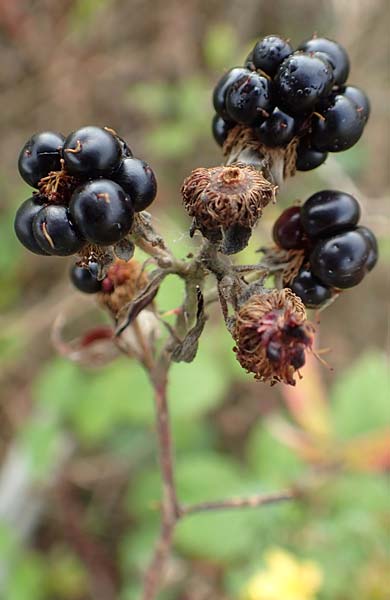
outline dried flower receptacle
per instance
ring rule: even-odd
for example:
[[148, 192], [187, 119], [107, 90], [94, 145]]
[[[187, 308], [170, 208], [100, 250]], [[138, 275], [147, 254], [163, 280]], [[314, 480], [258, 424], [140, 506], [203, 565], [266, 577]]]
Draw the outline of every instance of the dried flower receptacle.
[[266, 293], [253, 296], [240, 308], [236, 315], [236, 321], [232, 333], [236, 343], [235, 351], [239, 362], [248, 372], [252, 372], [259, 381], [272, 383], [282, 382], [295, 386], [295, 373], [305, 364], [305, 353], [312, 348], [314, 333], [314, 328], [307, 320], [304, 306], [300, 299], [289, 289], [275, 290]]
[[[185, 180], [181, 190], [185, 208], [188, 214], [194, 218], [194, 229], [199, 229], [203, 235], [213, 242], [217, 242], [222, 239], [223, 234], [232, 229], [238, 228], [246, 234], [246, 244], [250, 235], [250, 231], [261, 217], [263, 209], [268, 203], [275, 199], [276, 187], [265, 178], [262, 173], [252, 166], [238, 163], [233, 165], [208, 168], [198, 168]], [[245, 232], [249, 231], [249, 235]]]

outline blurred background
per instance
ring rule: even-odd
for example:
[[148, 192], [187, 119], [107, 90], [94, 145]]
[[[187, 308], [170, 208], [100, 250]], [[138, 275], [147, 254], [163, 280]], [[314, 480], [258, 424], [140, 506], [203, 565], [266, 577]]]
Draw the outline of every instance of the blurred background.
[[[17, 174], [17, 156], [23, 144], [36, 131], [51, 129], [67, 133], [85, 124], [107, 125], [121, 133], [137, 156], [150, 162], [159, 180], [159, 197], [152, 210], [155, 221], [178, 256], [184, 257], [192, 245], [186, 240], [189, 221], [181, 208], [179, 190], [183, 179], [194, 167], [220, 164], [221, 154], [210, 133], [212, 87], [225, 70], [242, 63], [257, 38], [270, 33], [282, 34], [297, 45], [314, 32], [337, 39], [347, 48], [352, 64], [349, 81], [363, 88], [370, 97], [373, 110], [362, 140], [348, 152], [332, 155], [325, 165], [312, 172], [297, 174], [282, 190], [277, 206], [267, 209], [252, 243], [239, 260], [254, 263], [256, 247], [269, 243], [272, 224], [282, 208], [323, 188], [339, 188], [357, 195], [363, 210], [362, 221], [378, 235], [381, 259], [375, 270], [355, 290], [347, 291], [320, 317], [317, 347], [327, 349], [328, 368], [313, 360], [303, 369], [304, 379], [294, 390], [281, 385], [271, 388], [254, 382], [237, 365], [217, 307], [213, 308], [194, 364], [173, 366], [169, 387], [177, 461], [178, 486], [183, 500], [189, 502], [270, 490], [314, 477], [315, 483], [301, 502], [260, 509], [193, 516], [179, 525], [162, 600], [388, 600], [390, 587], [390, 490], [386, 476], [390, 467], [390, 421], [388, 372], [386, 361], [389, 256], [389, 2], [385, 0], [185, 0], [0, 0], [0, 174], [2, 189], [0, 214], [0, 598], [6, 600], [137, 600], [140, 576], [148, 560], [158, 528], [159, 477], [156, 467], [151, 390], [140, 366], [123, 358], [102, 369], [88, 370], [57, 356], [50, 342], [50, 326], [57, 315], [76, 306], [79, 331], [91, 320], [102, 319], [92, 301], [72, 289], [67, 277], [71, 260], [33, 256], [18, 244], [13, 232], [13, 217], [18, 206], [30, 193]], [[166, 311], [180, 304], [181, 287], [169, 279], [158, 294], [159, 307]], [[267, 577], [274, 581], [275, 596], [262, 596], [262, 581]], [[277, 552], [280, 560], [269, 561], [269, 552]], [[290, 582], [281, 592], [280, 581]]]

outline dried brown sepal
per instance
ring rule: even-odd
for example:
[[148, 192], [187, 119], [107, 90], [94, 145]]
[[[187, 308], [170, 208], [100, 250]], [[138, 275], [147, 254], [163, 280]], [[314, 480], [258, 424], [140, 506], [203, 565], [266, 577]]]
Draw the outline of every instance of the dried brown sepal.
[[285, 147], [275, 148], [271, 148], [261, 143], [255, 133], [253, 128], [246, 127], [242, 125], [237, 125], [229, 131], [227, 138], [223, 146], [223, 153], [229, 163], [244, 159], [247, 154], [252, 162], [257, 155], [257, 162], [261, 163], [265, 176], [271, 180], [276, 180], [278, 184], [281, 180], [295, 175], [296, 169], [296, 163], [297, 147], [300, 139], [296, 137]]
[[314, 326], [306, 320], [305, 307], [299, 298], [289, 289], [273, 290], [268, 293], [252, 296], [240, 309], [236, 315], [236, 319], [232, 334], [236, 342], [235, 352], [238, 360], [243, 368], [254, 374], [255, 379], [272, 385], [280, 381], [295, 386], [295, 374], [305, 364], [305, 353], [312, 348], [314, 336]]
[[265, 269], [268, 265], [269, 271], [280, 273], [282, 282], [285, 287], [291, 284], [307, 260], [305, 249], [286, 250], [276, 246], [271, 247], [261, 249], [265, 256]]
[[195, 218], [197, 226], [202, 230], [214, 230], [217, 226], [225, 230], [230, 227], [237, 224], [246, 227], [251, 228], [255, 225], [262, 213], [262, 209], [271, 201], [275, 199], [276, 186], [272, 184], [254, 167], [238, 163], [230, 166], [222, 166], [210, 168], [198, 168], [185, 180], [181, 190], [185, 208], [190, 216]]
[[80, 185], [81, 181], [68, 173], [65, 169], [63, 159], [61, 159], [61, 170], [51, 172], [45, 177], [41, 179], [38, 185], [40, 193], [50, 202], [55, 203], [59, 203], [64, 205], [68, 205], [73, 191]]
[[147, 286], [148, 282], [148, 277], [141, 264], [137, 261], [133, 259], [127, 262], [117, 259], [108, 269], [106, 276], [102, 282], [102, 291], [98, 296], [100, 303], [107, 308], [114, 318], [117, 319], [121, 312], [141, 290]]

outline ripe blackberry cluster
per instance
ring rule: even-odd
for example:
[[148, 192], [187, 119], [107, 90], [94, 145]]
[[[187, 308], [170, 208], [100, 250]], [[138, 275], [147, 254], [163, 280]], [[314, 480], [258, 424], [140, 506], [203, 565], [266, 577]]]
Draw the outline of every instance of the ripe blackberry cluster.
[[[144, 210], [156, 197], [156, 181], [153, 171], [147, 163], [134, 157], [126, 142], [111, 129], [87, 126], [70, 133], [66, 138], [61, 134], [48, 131], [35, 134], [25, 144], [20, 154], [18, 165], [21, 177], [36, 190], [19, 208], [16, 214], [14, 228], [19, 241], [34, 254], [66, 256], [82, 252], [85, 246], [100, 247], [113, 245], [121, 241], [131, 230], [135, 212]], [[89, 276], [87, 270], [82, 277], [86, 286]]]
[[273, 237], [278, 247], [288, 250], [302, 250], [302, 267], [289, 286], [308, 308], [316, 308], [327, 302], [335, 291], [353, 287], [360, 283], [366, 274], [374, 268], [378, 258], [378, 250], [376, 238], [370, 229], [358, 225], [360, 214], [360, 206], [354, 197], [344, 192], [333, 190], [326, 190], [314, 193], [301, 207], [293, 206], [285, 210], [274, 224]]
[[218, 81], [213, 94], [213, 102], [216, 113], [212, 125], [213, 134], [218, 144], [223, 145], [230, 130], [237, 125], [251, 128], [259, 142], [270, 148], [285, 147], [296, 137], [297, 143], [296, 169], [303, 171], [314, 169], [324, 162], [328, 152], [339, 152], [352, 147], [360, 138], [370, 113], [369, 101], [364, 92], [355, 86], [346, 85], [350, 67], [348, 55], [343, 47], [335, 41], [314, 36], [300, 45], [295, 52], [289, 41], [273, 35], [264, 38], [257, 43], [247, 58], [244, 66], [231, 69]]

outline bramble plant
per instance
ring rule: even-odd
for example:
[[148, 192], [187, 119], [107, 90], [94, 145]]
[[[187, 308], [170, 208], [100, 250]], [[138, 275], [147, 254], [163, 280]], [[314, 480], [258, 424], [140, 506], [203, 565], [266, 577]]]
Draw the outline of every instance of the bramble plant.
[[[274, 493], [183, 506], [176, 492], [167, 392], [168, 373], [172, 363], [194, 361], [207, 317], [208, 304], [219, 302], [226, 326], [234, 339], [234, 351], [241, 366], [262, 383], [294, 385], [305, 363], [307, 351], [315, 354], [315, 326], [307, 319], [306, 308], [324, 309], [346, 289], [357, 285], [376, 264], [378, 253], [375, 235], [359, 223], [360, 211], [358, 200], [345, 192], [329, 189], [316, 192], [301, 205], [293, 205], [281, 214], [273, 226], [274, 247], [262, 248], [263, 257], [257, 264], [236, 265], [231, 257], [246, 247], [264, 210], [275, 198], [285, 179], [294, 175], [296, 170], [307, 171], [322, 165], [329, 152], [341, 152], [353, 146], [362, 134], [370, 112], [369, 102], [363, 91], [346, 83], [349, 71], [349, 58], [339, 43], [314, 36], [294, 51], [289, 41], [269, 35], [255, 44], [243, 67], [235, 67], [223, 76], [214, 89], [213, 102], [216, 113], [212, 123], [213, 134], [225, 157], [225, 165], [195, 169], [182, 185], [183, 206], [192, 220], [189, 234], [200, 241], [195, 252], [179, 260], [153, 226], [151, 215], [145, 211], [157, 196], [155, 173], [146, 162], [135, 157], [126, 142], [110, 127], [83, 127], [65, 136], [50, 131], [37, 133], [27, 141], [19, 156], [19, 173], [35, 190], [16, 213], [15, 229], [18, 239], [29, 251], [44, 256], [77, 256], [69, 275], [75, 287], [83, 293], [93, 294], [112, 319], [112, 327], [94, 328], [72, 345], [79, 361], [102, 365], [118, 352], [138, 360], [146, 371], [155, 392], [156, 424], [163, 489], [161, 533], [144, 579], [143, 600], [153, 600], [158, 594], [177, 522], [187, 515], [202, 511], [254, 507], [290, 500], [298, 495], [299, 486]], [[176, 276], [184, 282], [185, 293], [181, 306], [170, 313], [176, 317], [173, 325], [158, 308], [156, 297], [165, 277]], [[133, 257], [137, 248], [150, 256], [143, 265]]]

